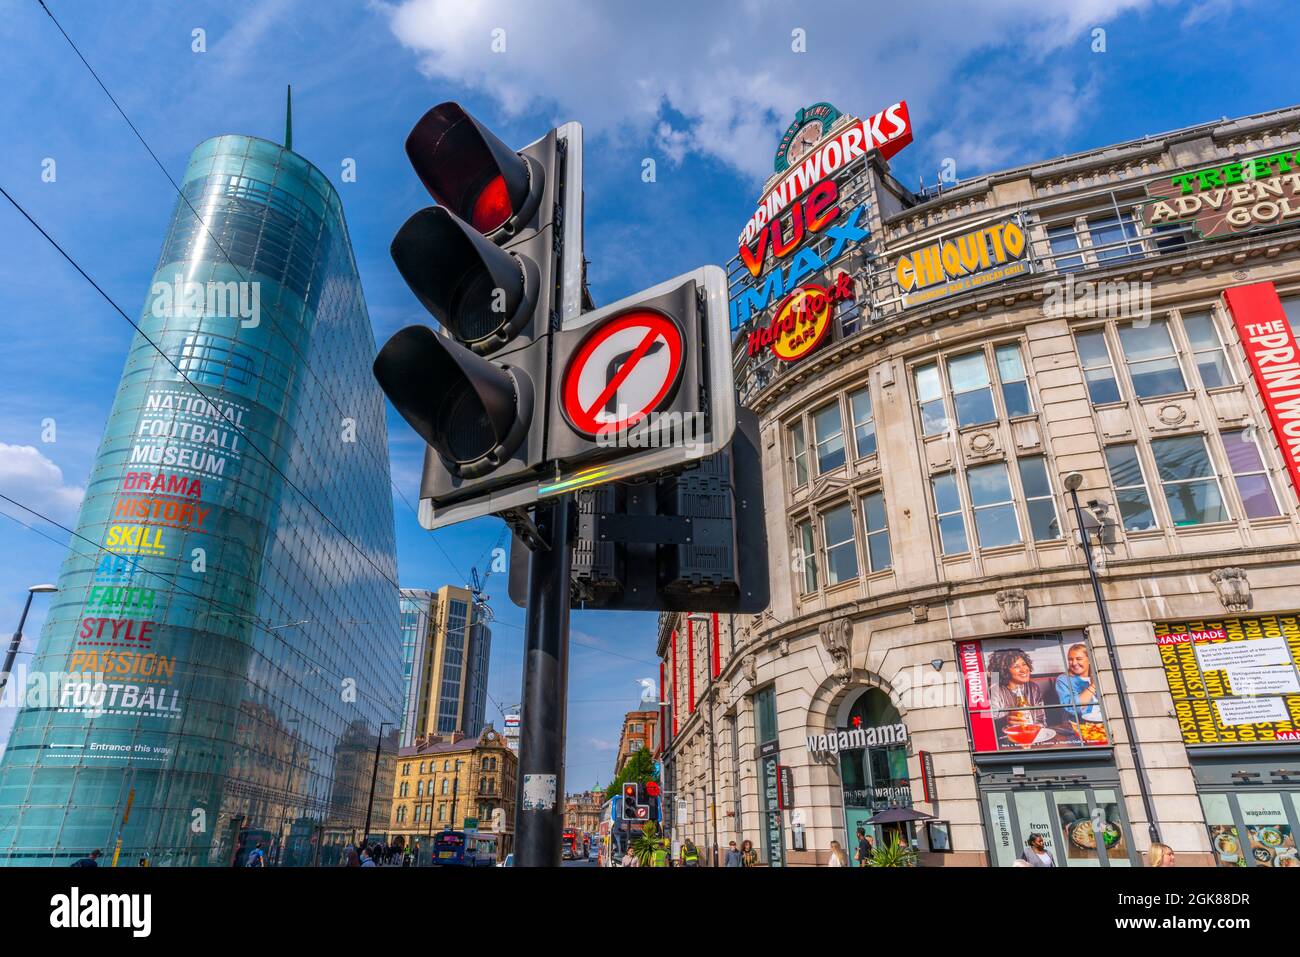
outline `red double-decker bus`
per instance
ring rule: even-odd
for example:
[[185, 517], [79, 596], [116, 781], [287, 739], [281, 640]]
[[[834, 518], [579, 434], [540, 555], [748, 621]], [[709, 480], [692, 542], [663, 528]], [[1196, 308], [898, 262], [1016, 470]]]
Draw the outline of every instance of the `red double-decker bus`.
[[562, 834], [562, 858], [566, 860], [581, 858], [585, 854], [584, 841], [577, 829], [565, 828]]

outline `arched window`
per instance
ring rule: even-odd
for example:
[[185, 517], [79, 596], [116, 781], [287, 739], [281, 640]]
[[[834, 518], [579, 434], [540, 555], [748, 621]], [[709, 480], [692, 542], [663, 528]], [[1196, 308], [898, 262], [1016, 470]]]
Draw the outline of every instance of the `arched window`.
[[409, 790], [409, 782], [401, 782], [399, 790], [399, 796], [404, 798], [408, 796]]
[[449, 787], [449, 783], [448, 779], [444, 778], [441, 783], [441, 794], [444, 795], [448, 794]]
[[439, 804], [438, 813], [438, 821], [444, 821], [446, 817], [447, 808], [447, 804]]
[[417, 783], [417, 796], [424, 796], [424, 781], [422, 780]]
[[405, 823], [406, 819], [407, 807], [404, 805], [400, 805], [397, 812], [397, 822], [400, 824]]

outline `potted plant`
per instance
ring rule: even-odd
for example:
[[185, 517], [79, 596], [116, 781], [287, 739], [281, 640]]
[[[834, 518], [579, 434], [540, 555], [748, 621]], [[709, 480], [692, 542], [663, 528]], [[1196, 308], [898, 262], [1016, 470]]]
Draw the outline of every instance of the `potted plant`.
[[867, 860], [867, 867], [906, 867], [917, 866], [917, 853], [909, 846], [900, 840], [898, 834], [890, 834], [887, 843], [877, 845]]

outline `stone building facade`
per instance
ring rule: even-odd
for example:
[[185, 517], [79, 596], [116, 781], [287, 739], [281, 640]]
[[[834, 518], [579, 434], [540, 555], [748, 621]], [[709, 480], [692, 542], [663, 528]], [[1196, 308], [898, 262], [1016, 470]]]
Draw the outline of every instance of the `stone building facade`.
[[408, 845], [417, 839], [425, 849], [432, 847], [431, 838], [444, 829], [460, 830], [467, 818], [478, 820], [477, 830], [497, 834], [497, 855], [502, 861], [513, 849], [518, 757], [507, 745], [504, 737], [489, 724], [478, 737], [466, 737], [458, 731], [448, 736], [421, 736], [411, 747], [401, 748], [398, 753], [388, 837], [391, 841], [401, 834]]
[[[768, 864], [822, 864], [832, 839], [851, 849], [860, 824], [879, 842], [896, 833], [914, 844], [924, 865], [1008, 866], [1037, 832], [1061, 866], [1139, 866], [1154, 838], [1173, 847], [1180, 863], [1294, 867], [1300, 818], [1300, 514], [1296, 507], [1300, 433], [1300, 109], [1212, 123], [1007, 170], [918, 195], [903, 187], [875, 153], [835, 175], [840, 195], [862, 199], [870, 237], [820, 274], [824, 290], [847, 272], [856, 297], [832, 304], [822, 338], [797, 361], [782, 361], [751, 336], [786, 308], [778, 301], [738, 331], [734, 353], [741, 398], [760, 415], [772, 601], [767, 612], [715, 630], [707, 616], [661, 615], [659, 650], [664, 667], [662, 750], [669, 791], [717, 808], [719, 843], [749, 838]], [[673, 821], [684, 837], [712, 844], [704, 812]], [[890, 808], [926, 816], [886, 828], [866, 822]], [[1085, 536], [1095, 557], [1099, 604], [1082, 547]]]

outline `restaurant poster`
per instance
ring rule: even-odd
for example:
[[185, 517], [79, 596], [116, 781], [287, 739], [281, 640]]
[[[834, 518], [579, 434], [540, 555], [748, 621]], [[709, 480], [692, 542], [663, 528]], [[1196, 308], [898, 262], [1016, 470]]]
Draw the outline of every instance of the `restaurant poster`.
[[1267, 616], [1254, 618], [1158, 623], [1154, 626], [1155, 638], [1185, 745], [1300, 742], [1300, 620], [1295, 616]]
[[1109, 744], [1094, 655], [1087, 641], [1048, 634], [959, 642], [957, 654], [962, 673], [973, 744], [977, 753], [1075, 748]]

